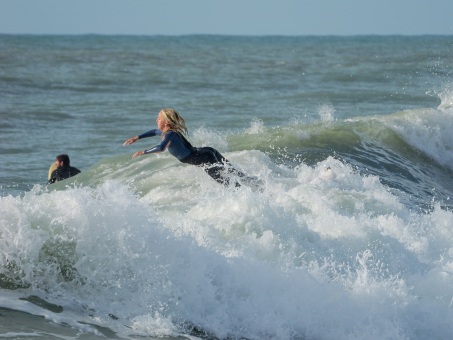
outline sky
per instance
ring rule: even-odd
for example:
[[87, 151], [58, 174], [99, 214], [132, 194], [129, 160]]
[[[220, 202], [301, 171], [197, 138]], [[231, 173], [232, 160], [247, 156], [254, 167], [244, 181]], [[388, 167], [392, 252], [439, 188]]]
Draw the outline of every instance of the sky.
[[453, 0], [71, 0], [0, 0], [0, 33], [9, 34], [77, 34], [174, 35], [199, 34], [254, 35], [394, 35], [453, 34]]

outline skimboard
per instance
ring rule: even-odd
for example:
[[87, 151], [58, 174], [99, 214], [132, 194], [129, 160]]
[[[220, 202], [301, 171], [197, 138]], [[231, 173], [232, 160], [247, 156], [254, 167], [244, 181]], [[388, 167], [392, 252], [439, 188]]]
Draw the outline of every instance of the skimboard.
[[48, 180], [52, 179], [51, 178], [51, 174], [52, 176], [53, 171], [57, 169], [57, 166], [55, 162], [53, 162], [49, 169], [48, 176]]

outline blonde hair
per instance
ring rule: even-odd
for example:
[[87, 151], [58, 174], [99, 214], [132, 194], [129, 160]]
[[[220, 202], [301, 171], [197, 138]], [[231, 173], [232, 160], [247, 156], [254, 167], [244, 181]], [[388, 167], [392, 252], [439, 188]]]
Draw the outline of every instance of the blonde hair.
[[168, 125], [169, 129], [175, 132], [178, 132], [182, 134], [188, 134], [188, 130], [185, 124], [185, 121], [180, 115], [177, 111], [171, 108], [165, 108], [160, 111], [160, 112], [164, 120]]

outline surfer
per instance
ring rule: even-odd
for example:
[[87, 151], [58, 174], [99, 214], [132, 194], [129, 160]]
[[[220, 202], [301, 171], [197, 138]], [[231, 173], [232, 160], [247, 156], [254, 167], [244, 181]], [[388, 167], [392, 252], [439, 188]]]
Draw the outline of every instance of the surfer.
[[50, 168], [56, 167], [50, 174], [48, 183], [51, 184], [57, 181], [60, 181], [76, 175], [82, 171], [74, 167], [70, 166], [70, 161], [69, 156], [65, 154], [57, 155], [54, 165]]
[[[157, 128], [128, 139], [123, 144], [123, 147], [134, 143], [140, 139], [155, 136], [161, 136], [161, 143], [149, 149], [135, 152], [132, 157], [133, 158], [147, 154], [162, 152], [168, 149], [169, 152], [181, 162], [202, 167], [216, 181], [226, 186], [230, 185], [230, 180], [227, 174], [233, 174], [239, 177], [248, 178], [245, 174], [231, 166], [230, 162], [215, 149], [211, 147], [193, 147], [189, 141], [184, 137], [188, 132], [185, 121], [176, 110], [169, 108], [165, 108], [160, 111], [156, 120]], [[237, 187], [241, 185], [236, 181], [235, 186]]]

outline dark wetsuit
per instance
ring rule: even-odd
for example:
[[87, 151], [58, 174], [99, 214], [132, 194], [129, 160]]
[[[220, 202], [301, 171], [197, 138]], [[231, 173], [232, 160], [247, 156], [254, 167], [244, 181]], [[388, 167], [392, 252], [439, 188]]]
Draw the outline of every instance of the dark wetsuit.
[[76, 175], [82, 172], [78, 169], [74, 167], [68, 166], [61, 166], [63, 167], [59, 167], [55, 170], [52, 173], [48, 183], [50, 184], [55, 182], [56, 181], [60, 181]]
[[[234, 174], [240, 177], [244, 177], [245, 174], [233, 168], [227, 159], [220, 154], [216, 149], [209, 147], [193, 147], [182, 134], [172, 131], [168, 131], [163, 135], [161, 143], [151, 148], [144, 151], [145, 154], [161, 152], [166, 149], [181, 162], [198, 166], [203, 166], [206, 172], [214, 179], [218, 182], [225, 185], [229, 185], [229, 178], [225, 177], [226, 173]], [[162, 131], [158, 129], [153, 129], [143, 134], [139, 135], [139, 139], [155, 136], [162, 136]], [[236, 182], [236, 186], [240, 185]]]

